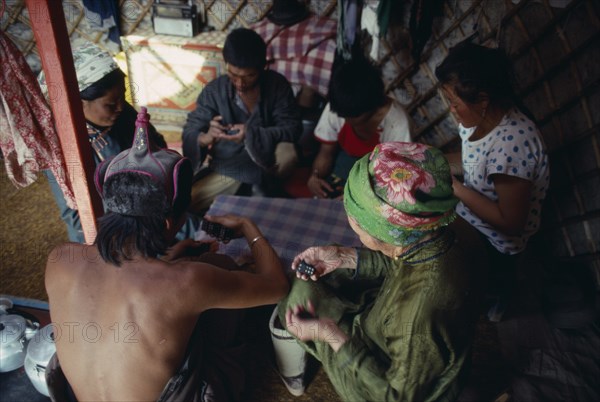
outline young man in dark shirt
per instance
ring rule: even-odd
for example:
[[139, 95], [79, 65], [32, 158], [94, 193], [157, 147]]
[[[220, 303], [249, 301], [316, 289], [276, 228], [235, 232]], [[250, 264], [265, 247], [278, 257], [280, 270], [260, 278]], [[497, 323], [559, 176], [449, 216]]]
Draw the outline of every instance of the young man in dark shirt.
[[266, 69], [266, 46], [262, 38], [250, 29], [240, 28], [234, 30], [228, 35], [223, 48], [223, 57], [226, 63], [226, 73], [209, 83], [200, 93], [195, 110], [189, 114], [183, 130], [183, 154], [192, 160], [195, 171], [199, 170], [206, 157], [210, 156], [209, 166], [212, 172], [193, 184], [191, 210], [200, 211], [208, 207], [217, 194], [234, 194], [243, 183], [263, 189], [267, 180], [276, 177], [284, 177], [290, 173], [297, 160], [294, 144], [302, 134], [302, 124], [299, 109], [289, 82], [279, 73]]

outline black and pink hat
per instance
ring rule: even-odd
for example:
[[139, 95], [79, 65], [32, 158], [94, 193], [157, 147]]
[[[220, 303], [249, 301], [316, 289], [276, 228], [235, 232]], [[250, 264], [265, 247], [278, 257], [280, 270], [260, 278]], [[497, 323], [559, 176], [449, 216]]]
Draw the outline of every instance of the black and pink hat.
[[159, 148], [149, 141], [148, 130], [149, 116], [146, 108], [142, 107], [137, 117], [134, 139], [131, 148], [123, 151], [111, 159], [107, 159], [96, 168], [95, 175], [95, 184], [98, 191], [103, 200], [105, 210], [131, 216], [150, 216], [158, 212], [157, 210], [160, 206], [149, 205], [145, 200], [144, 194], [113, 194], [106, 196], [103, 191], [106, 182], [115, 175], [126, 172], [135, 173], [149, 177], [154, 181], [159, 189], [163, 189], [169, 206], [172, 207], [176, 200], [181, 196], [189, 197], [189, 194], [179, 194], [179, 184], [184, 180], [192, 180], [193, 172], [190, 160], [173, 150], [165, 148]]

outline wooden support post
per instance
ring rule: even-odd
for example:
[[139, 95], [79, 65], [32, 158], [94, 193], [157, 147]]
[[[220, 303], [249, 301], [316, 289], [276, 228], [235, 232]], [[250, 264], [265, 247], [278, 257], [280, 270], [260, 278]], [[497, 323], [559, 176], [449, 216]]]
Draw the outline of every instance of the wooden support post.
[[86, 242], [91, 244], [96, 236], [96, 218], [103, 212], [101, 200], [93, 185], [93, 176], [95, 167], [90, 145], [88, 140], [81, 99], [80, 98], [70, 43], [61, 1], [49, 0], [26, 0], [26, 4], [48, 86], [51, 106], [61, 146], [65, 159], [69, 176], [72, 182], [80, 218]]

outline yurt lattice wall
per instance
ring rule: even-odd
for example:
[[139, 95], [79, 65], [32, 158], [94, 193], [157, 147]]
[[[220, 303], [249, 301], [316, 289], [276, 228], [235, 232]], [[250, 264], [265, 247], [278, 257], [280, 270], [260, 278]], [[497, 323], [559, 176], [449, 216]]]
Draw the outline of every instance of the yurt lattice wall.
[[[450, 151], [457, 147], [456, 121], [448, 111], [448, 105], [441, 95], [434, 72], [452, 46], [469, 37], [476, 43], [505, 48], [515, 68], [518, 95], [536, 118], [551, 156], [552, 179], [543, 217], [543, 237], [548, 254], [565, 261], [579, 261], [589, 265], [600, 276], [600, 151], [599, 147], [600, 99], [599, 83], [600, 73], [600, 3], [596, 0], [436, 0], [421, 3], [429, 7], [439, 7], [439, 14], [434, 17], [430, 36], [417, 62], [411, 54], [409, 19], [416, 0], [396, 2], [387, 37], [381, 41], [379, 51], [374, 57], [382, 69], [388, 92], [407, 108], [415, 126], [415, 139]], [[248, 26], [262, 18], [271, 8], [271, 1], [233, 0], [195, 0], [207, 25], [225, 31], [240, 26]], [[1, 0], [5, 6], [0, 17], [0, 26], [23, 52], [35, 73], [41, 69], [33, 36], [29, 27], [29, 16], [23, 0]], [[120, 0], [122, 35], [151, 32], [151, 0]], [[72, 42], [83, 39], [106, 45], [106, 33], [90, 31], [80, 0], [64, 0], [63, 5]], [[319, 15], [337, 18], [337, 0], [311, 0], [311, 10]], [[366, 33], [362, 39], [368, 54], [373, 40]], [[373, 6], [377, 2], [365, 1], [367, 5]]]
[[[272, 6], [272, 1], [224, 0], [194, 0], [202, 17], [204, 25], [216, 30], [227, 31], [240, 26], [246, 27], [262, 19], [270, 10]], [[31, 28], [29, 12], [25, 5], [25, 0], [0, 0], [4, 7], [0, 7], [0, 28], [4, 30], [25, 56], [34, 73], [41, 71], [41, 64]], [[91, 29], [85, 18], [85, 11], [81, 0], [62, 0], [66, 23], [72, 44], [76, 45], [78, 41], [83, 40], [94, 42], [114, 53], [115, 49], [109, 45], [107, 31], [100, 31]], [[120, 15], [121, 19], [120, 26], [122, 36], [133, 34], [152, 34], [152, 28], [151, 15], [153, 0], [119, 0]], [[311, 10], [321, 16], [336, 16], [337, 0], [313, 0], [310, 6]]]
[[435, 67], [440, 64], [450, 47], [470, 36], [477, 43], [504, 48], [513, 63], [517, 85], [516, 92], [525, 105], [534, 115], [549, 150], [552, 171], [551, 186], [545, 206], [542, 239], [545, 251], [566, 261], [579, 261], [590, 265], [597, 276], [600, 272], [600, 162], [599, 142], [600, 102], [599, 80], [600, 76], [600, 4], [596, 1], [581, 0], [563, 1], [502, 1], [484, 0], [467, 2], [458, 0], [443, 2], [443, 16], [434, 22], [432, 35], [424, 50], [419, 65], [411, 60], [396, 61], [393, 55], [388, 59], [398, 66], [407, 65], [392, 75], [388, 87], [398, 100], [406, 105], [416, 126], [416, 140], [432, 144], [446, 150], [455, 148], [457, 144], [456, 121], [448, 111], [448, 105], [441, 95], [434, 75]]

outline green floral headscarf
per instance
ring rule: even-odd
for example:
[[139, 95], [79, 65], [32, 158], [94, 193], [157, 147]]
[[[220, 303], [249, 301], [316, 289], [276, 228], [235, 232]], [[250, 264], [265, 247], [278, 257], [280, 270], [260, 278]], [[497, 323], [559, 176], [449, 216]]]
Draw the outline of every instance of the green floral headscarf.
[[344, 194], [344, 203], [347, 214], [356, 220], [359, 226], [373, 237], [390, 244], [407, 246], [414, 243], [428, 234], [452, 222], [455, 218], [454, 207], [458, 201], [453, 194], [450, 168], [442, 152], [435, 148], [418, 143], [390, 142], [377, 145], [373, 151], [356, 162], [349, 175]]

